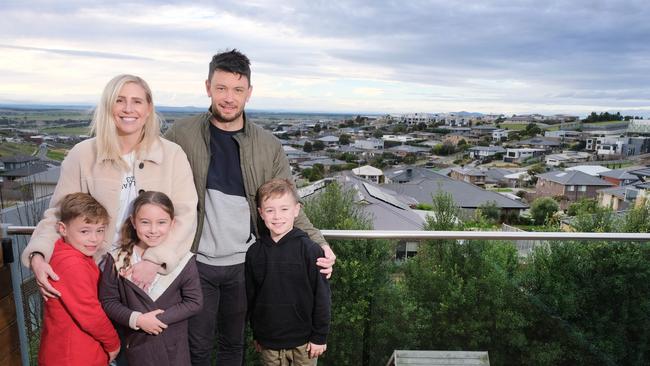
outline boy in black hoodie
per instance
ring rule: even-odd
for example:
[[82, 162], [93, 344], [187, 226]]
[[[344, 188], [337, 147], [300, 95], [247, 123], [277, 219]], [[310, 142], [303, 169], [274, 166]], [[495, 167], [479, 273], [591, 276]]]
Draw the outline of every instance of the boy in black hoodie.
[[248, 300], [248, 311], [256, 350], [262, 353], [262, 359], [265, 365], [314, 365], [317, 357], [326, 351], [326, 340], [329, 329], [331, 300], [329, 284], [324, 275], [320, 274], [316, 259], [323, 256], [323, 250], [309, 238], [305, 232], [293, 227], [293, 223], [300, 210], [299, 198], [292, 183], [285, 179], [274, 179], [262, 185], [258, 191], [258, 211], [270, 233], [262, 236], [247, 251], [245, 264], [246, 272], [246, 285]]

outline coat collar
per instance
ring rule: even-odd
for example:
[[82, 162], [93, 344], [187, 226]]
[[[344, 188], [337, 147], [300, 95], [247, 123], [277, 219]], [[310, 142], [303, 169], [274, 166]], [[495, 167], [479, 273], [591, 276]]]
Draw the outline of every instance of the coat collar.
[[[204, 133], [208, 135], [209, 137], [209, 127], [211, 123], [212, 113], [212, 107], [209, 107], [205, 117]], [[244, 122], [244, 126], [241, 133], [248, 137], [250, 136], [250, 128], [247, 128], [249, 123], [248, 124], [246, 113], [247, 112], [243, 111], [242, 115]]]

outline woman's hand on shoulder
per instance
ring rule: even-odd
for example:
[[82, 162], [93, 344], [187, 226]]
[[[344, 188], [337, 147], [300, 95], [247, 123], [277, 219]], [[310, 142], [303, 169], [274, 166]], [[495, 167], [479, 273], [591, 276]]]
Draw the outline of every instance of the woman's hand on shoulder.
[[146, 292], [149, 289], [155, 278], [158, 270], [159, 269], [159, 265], [152, 262], [146, 260], [142, 260], [131, 267], [131, 281]]
[[34, 255], [31, 260], [31, 267], [40, 291], [44, 301], [46, 301], [50, 298], [56, 298], [62, 295], [61, 293], [51, 285], [48, 279], [58, 281], [59, 277], [53, 270], [49, 263], [46, 262], [42, 255]]

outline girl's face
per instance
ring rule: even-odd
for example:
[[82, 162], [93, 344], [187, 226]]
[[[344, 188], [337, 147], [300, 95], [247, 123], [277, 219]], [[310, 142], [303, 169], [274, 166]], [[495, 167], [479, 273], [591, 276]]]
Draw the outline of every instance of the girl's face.
[[152, 106], [147, 100], [146, 92], [143, 87], [136, 83], [131, 82], [125, 84], [121, 89], [115, 102], [112, 109], [113, 116], [119, 136], [124, 137], [139, 137], [146, 122], [148, 117], [152, 110]]
[[143, 204], [131, 219], [140, 243], [144, 243], [148, 247], [155, 247], [164, 241], [173, 225], [174, 220], [162, 207], [151, 204]]

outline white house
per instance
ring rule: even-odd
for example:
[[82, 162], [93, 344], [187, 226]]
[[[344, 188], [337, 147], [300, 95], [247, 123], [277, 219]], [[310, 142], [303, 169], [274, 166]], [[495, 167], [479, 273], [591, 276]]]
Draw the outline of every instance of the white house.
[[383, 178], [383, 171], [377, 168], [373, 167], [369, 165], [365, 165], [357, 168], [352, 169], [353, 174], [361, 178], [366, 179], [372, 182], [377, 183], [382, 183], [384, 179]]

